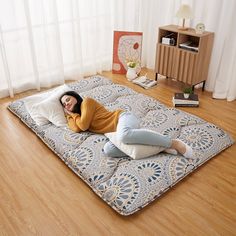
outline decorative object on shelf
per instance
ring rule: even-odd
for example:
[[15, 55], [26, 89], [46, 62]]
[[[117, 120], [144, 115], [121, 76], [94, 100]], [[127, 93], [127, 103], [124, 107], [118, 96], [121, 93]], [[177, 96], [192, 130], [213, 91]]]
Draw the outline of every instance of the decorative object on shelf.
[[182, 26], [178, 28], [181, 30], [188, 30], [187, 26], [186, 28], [185, 25], [185, 19], [191, 19], [193, 18], [193, 14], [190, 6], [186, 4], [182, 4], [176, 14], [176, 18], [177, 17], [181, 19], [183, 19], [182, 22]]
[[171, 45], [172, 46], [176, 45], [175, 34], [173, 33], [169, 33], [171, 34], [168, 34], [163, 37], [162, 38], [162, 44]]
[[115, 73], [120, 74], [124, 74], [126, 73], [128, 68], [127, 61], [131, 61], [140, 63], [137, 66], [136, 70], [138, 73], [138, 67], [141, 71], [140, 67], [141, 63], [142, 39], [143, 32], [134, 32], [118, 31], [114, 31], [113, 50], [113, 59], [112, 72]]
[[196, 34], [203, 34], [205, 30], [205, 25], [202, 23], [198, 23], [195, 28]]
[[187, 87], [183, 89], [183, 92], [184, 98], [188, 99], [191, 93], [192, 95], [193, 92], [191, 87]]

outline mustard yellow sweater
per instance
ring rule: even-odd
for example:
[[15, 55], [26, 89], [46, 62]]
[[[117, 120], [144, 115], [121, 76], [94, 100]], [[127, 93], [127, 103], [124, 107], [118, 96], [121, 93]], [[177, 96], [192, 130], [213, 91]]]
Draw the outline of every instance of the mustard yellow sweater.
[[93, 99], [91, 98], [86, 98], [82, 101], [81, 106], [81, 117], [80, 115], [75, 113], [67, 116], [68, 125], [70, 129], [76, 132], [87, 131], [87, 130], [93, 132], [102, 134], [108, 132], [112, 132], [116, 131], [119, 116], [122, 111], [123, 110], [117, 110], [112, 112], [108, 111], [105, 107]]

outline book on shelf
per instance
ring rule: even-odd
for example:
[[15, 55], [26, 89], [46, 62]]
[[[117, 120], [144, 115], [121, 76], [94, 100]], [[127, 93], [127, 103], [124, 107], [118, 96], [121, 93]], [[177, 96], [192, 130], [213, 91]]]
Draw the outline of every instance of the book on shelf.
[[198, 95], [196, 94], [190, 94], [189, 98], [185, 98], [183, 93], [175, 93], [174, 97], [173, 98], [173, 105], [176, 106], [190, 106], [194, 107], [195, 105], [195, 107], [199, 106], [199, 102]]
[[148, 89], [154, 87], [156, 84], [157, 86], [157, 81], [150, 79], [147, 78], [146, 75], [145, 76], [141, 76], [133, 80], [132, 82], [146, 89]]
[[179, 47], [185, 49], [190, 50], [196, 52], [198, 52], [198, 45], [195, 43], [191, 41], [186, 41], [188, 42], [181, 43], [180, 42]]

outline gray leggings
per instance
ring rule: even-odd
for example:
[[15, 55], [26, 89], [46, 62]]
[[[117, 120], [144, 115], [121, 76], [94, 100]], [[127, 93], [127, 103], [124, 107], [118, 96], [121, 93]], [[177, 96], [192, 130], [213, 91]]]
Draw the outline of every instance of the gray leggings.
[[[134, 144], [155, 145], [162, 146], [168, 148], [170, 148], [171, 144], [171, 139], [168, 137], [153, 131], [145, 129], [140, 128], [140, 122], [138, 118], [133, 114], [129, 112], [124, 112], [120, 114], [117, 126], [116, 134], [118, 139], [122, 142], [126, 144]], [[103, 150], [106, 155], [112, 157], [120, 157], [127, 156], [127, 155], [117, 148], [112, 142], [108, 141], [104, 146]]]

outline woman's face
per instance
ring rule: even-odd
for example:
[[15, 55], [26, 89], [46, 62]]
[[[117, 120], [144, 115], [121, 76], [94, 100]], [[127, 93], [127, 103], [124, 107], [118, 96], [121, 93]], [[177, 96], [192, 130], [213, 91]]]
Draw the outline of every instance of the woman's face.
[[68, 95], [64, 95], [61, 99], [61, 101], [63, 105], [64, 108], [69, 111], [72, 112], [74, 107], [77, 102], [76, 98], [75, 98], [72, 96]]

